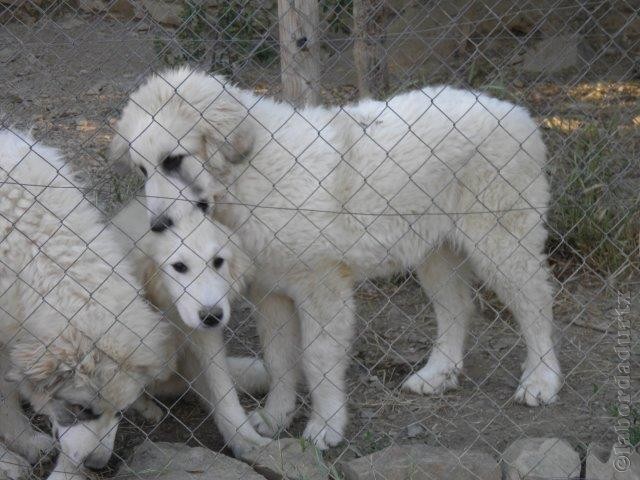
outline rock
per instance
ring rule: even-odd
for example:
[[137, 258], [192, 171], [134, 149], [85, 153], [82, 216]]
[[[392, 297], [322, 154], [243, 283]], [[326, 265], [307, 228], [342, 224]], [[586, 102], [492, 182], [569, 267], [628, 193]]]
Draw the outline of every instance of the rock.
[[580, 36], [572, 35], [559, 35], [541, 41], [525, 54], [522, 70], [533, 73], [553, 73], [558, 72], [575, 67], [581, 67], [593, 57], [593, 53]]
[[30, 466], [27, 460], [7, 449], [4, 445], [0, 443], [0, 479], [16, 480], [29, 477]]
[[15, 51], [12, 49], [8, 47], [2, 47], [4, 48], [0, 48], [0, 62], [7, 64], [11, 58], [15, 55]]
[[80, 0], [78, 4], [79, 9], [85, 12], [90, 13], [101, 13], [106, 11], [108, 7], [106, 3], [102, 0]]
[[586, 463], [585, 480], [640, 480], [640, 454], [634, 451], [624, 455], [615, 455], [615, 447], [609, 449], [599, 444], [590, 444], [587, 450]]
[[327, 480], [329, 473], [329, 468], [325, 465], [321, 452], [304, 440], [291, 438], [276, 439], [265, 447], [256, 448], [244, 455], [242, 459], [263, 475], [270, 480], [286, 479], [291, 480]]
[[581, 466], [580, 458], [577, 452], [564, 440], [555, 438], [523, 438], [512, 443], [503, 454], [502, 461], [502, 468], [505, 480], [546, 480], [552, 478], [558, 480], [576, 478], [580, 476]]
[[414, 438], [419, 436], [425, 433], [425, 428], [421, 425], [417, 423], [412, 423], [406, 427], [406, 432], [405, 436], [408, 438]]
[[200, 447], [189, 447], [182, 444], [161, 442], [155, 443], [147, 440], [136, 448], [131, 459], [120, 468], [116, 477], [122, 480], [126, 479], [135, 480], [186, 480], [204, 479], [229, 480], [265, 480], [262, 476], [253, 471], [248, 465], [225, 455]]
[[490, 455], [479, 452], [460, 452], [447, 449], [420, 444], [411, 445], [395, 445], [370, 455], [339, 465], [345, 480], [377, 480], [382, 479], [405, 480], [501, 480], [500, 467]]
[[128, 0], [117, 0], [109, 5], [109, 14], [121, 19], [125, 19], [125, 20], [134, 18], [136, 15], [136, 11], [134, 5]]
[[180, 4], [173, 4], [157, 0], [143, 0], [143, 4], [146, 9], [154, 20], [162, 25], [172, 27], [179, 27], [182, 23], [181, 15], [183, 8]]

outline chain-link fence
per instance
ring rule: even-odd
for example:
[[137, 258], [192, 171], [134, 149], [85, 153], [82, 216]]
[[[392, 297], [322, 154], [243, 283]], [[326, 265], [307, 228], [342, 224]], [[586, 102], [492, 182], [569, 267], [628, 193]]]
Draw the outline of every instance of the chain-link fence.
[[507, 478], [608, 478], [613, 469], [638, 472], [640, 433], [639, 253], [640, 239], [640, 3], [636, 1], [545, 0], [541, 1], [249, 0], [0, 0], [0, 113], [0, 478], [39, 477], [101, 476], [236, 478], [500, 478], [500, 462]]

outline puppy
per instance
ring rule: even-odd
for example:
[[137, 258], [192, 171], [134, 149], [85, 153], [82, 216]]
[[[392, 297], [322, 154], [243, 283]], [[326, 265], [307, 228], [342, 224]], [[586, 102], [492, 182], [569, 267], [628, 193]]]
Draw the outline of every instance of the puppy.
[[369, 100], [342, 107], [312, 107], [299, 109], [230, 85], [224, 78], [181, 67], [151, 76], [131, 97], [117, 125], [111, 151], [115, 157], [124, 157], [150, 174], [145, 185], [153, 222], [174, 220], [173, 199], [177, 190], [184, 197], [215, 196], [215, 218], [236, 232], [257, 268], [253, 281], [253, 300], [259, 310], [265, 361], [273, 382], [264, 410], [251, 417], [259, 432], [270, 435], [290, 424], [295, 407], [298, 366], [302, 366], [312, 399], [312, 413], [303, 435], [323, 449], [341, 442], [347, 422], [345, 377], [355, 324], [354, 282], [414, 270], [434, 306], [439, 330], [426, 365], [406, 378], [402, 388], [420, 394], [436, 394], [455, 387], [463, 364], [466, 330], [474, 311], [473, 275], [496, 292], [518, 321], [527, 347], [522, 376], [514, 398], [530, 406], [554, 402], [563, 382], [552, 339], [553, 291], [544, 249], [547, 232], [544, 224], [551, 194], [545, 174], [546, 148], [537, 125], [525, 109], [478, 92], [438, 86], [400, 94], [384, 102]]
[[34, 430], [20, 408], [20, 395], [28, 400], [35, 410], [49, 415], [61, 451], [52, 478], [61, 478], [83, 466], [98, 468], [105, 466], [111, 455], [121, 412], [134, 403], [146, 386], [163, 377], [174, 367], [169, 327], [138, 295], [141, 286], [112, 229], [102, 222], [99, 213], [85, 198], [73, 180], [73, 175], [57, 150], [40, 144], [29, 133], [4, 129], [0, 133], [0, 395], [0, 437], [16, 452], [33, 463], [53, 445], [53, 439]]
[[178, 353], [179, 381], [157, 386], [151, 390], [157, 394], [174, 394], [192, 384], [206, 408], [212, 410], [216, 423], [224, 438], [237, 456], [255, 447], [269, 443], [271, 439], [258, 434], [249, 421], [239, 401], [235, 386], [249, 393], [265, 392], [269, 385], [269, 378], [262, 362], [258, 358], [226, 357], [223, 329], [229, 321], [232, 300], [238, 296], [250, 271], [249, 258], [236, 246], [229, 230], [209, 218], [200, 210], [186, 202], [184, 213], [177, 216], [170, 226], [156, 226], [150, 230], [148, 226], [148, 214], [143, 196], [132, 200], [112, 221], [131, 245], [132, 259], [144, 288], [145, 296], [173, 323], [175, 348]]

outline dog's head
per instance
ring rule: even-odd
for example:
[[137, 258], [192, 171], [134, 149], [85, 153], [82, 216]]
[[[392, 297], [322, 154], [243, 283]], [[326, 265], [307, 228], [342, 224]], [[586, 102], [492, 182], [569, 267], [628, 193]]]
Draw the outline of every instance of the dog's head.
[[[140, 300], [136, 300], [130, 311], [122, 314], [135, 316], [133, 327], [126, 325], [126, 318], [121, 318], [105, 330], [96, 328], [100, 333], [83, 332], [67, 321], [65, 327], [38, 337], [23, 332], [12, 341], [10, 352], [11, 367], [6, 377], [17, 384], [23, 396], [28, 399], [35, 409], [49, 415], [53, 430], [61, 445], [61, 453], [77, 466], [85, 465], [91, 468], [103, 468], [112, 455], [116, 432], [122, 410], [126, 410], [143, 392], [144, 388], [153, 381], [164, 377], [172, 365], [168, 326]], [[142, 337], [140, 327], [147, 328], [146, 334]]]
[[[242, 289], [249, 265], [249, 259], [235, 243], [230, 231], [198, 210], [192, 208], [165, 229], [150, 232], [145, 240], [151, 244], [150, 248], [155, 265], [164, 272], [162, 284], [168, 298], [163, 301], [174, 305], [186, 325], [192, 328], [208, 328], [226, 325], [230, 317], [232, 300]], [[146, 278], [143, 283], [150, 285], [150, 279]], [[155, 301], [151, 292], [152, 301], [157, 304], [162, 304]], [[151, 270], [150, 275], [156, 274]]]
[[157, 221], [170, 210], [177, 199], [195, 202], [205, 210], [206, 205], [205, 194], [223, 190], [227, 186], [219, 184], [204, 170], [224, 172], [250, 155], [254, 142], [254, 124], [246, 104], [245, 92], [228, 84], [224, 77], [214, 76], [187, 68], [179, 68], [153, 75], [131, 95], [115, 128], [115, 133], [110, 148], [110, 158], [117, 162], [125, 162], [140, 170], [146, 178], [146, 192], [148, 199], [148, 207]]

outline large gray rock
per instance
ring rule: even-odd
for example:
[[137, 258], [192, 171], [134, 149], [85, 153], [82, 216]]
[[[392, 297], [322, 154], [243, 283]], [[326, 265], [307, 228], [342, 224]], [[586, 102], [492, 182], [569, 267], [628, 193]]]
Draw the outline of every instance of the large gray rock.
[[256, 448], [243, 455], [243, 460], [252, 465], [254, 469], [270, 480], [327, 480], [329, 471], [323, 460], [322, 453], [309, 443], [299, 439], [285, 438], [274, 441], [265, 447]]
[[542, 40], [526, 53], [524, 57], [523, 68], [524, 71], [535, 73], [551, 73], [560, 72], [570, 68], [582, 66], [593, 57], [593, 52], [585, 43], [582, 37], [575, 35], [560, 35]]
[[345, 480], [379, 480], [383, 479], [398, 480], [501, 480], [500, 467], [490, 455], [479, 452], [462, 452], [420, 444], [392, 446], [367, 456], [339, 465]]
[[166, 1], [158, 0], [143, 0], [143, 4], [146, 9], [154, 20], [162, 25], [170, 27], [179, 27], [182, 23], [181, 15], [183, 10], [183, 5], [179, 3], [170, 3]]
[[120, 480], [128, 479], [133, 480], [200, 480], [265, 480], [262, 476], [258, 474], [246, 464], [225, 455], [200, 447], [189, 447], [182, 444], [160, 442], [156, 443], [147, 440], [136, 448], [132, 458], [120, 468], [116, 478]]
[[587, 450], [585, 480], [640, 480], [640, 454], [634, 451], [627, 453], [616, 455], [615, 447], [610, 449], [599, 444], [590, 444]]
[[30, 466], [27, 460], [7, 449], [4, 445], [0, 443], [0, 480], [16, 480], [29, 477]]
[[581, 466], [580, 458], [577, 452], [564, 440], [555, 438], [523, 438], [512, 443], [503, 454], [502, 461], [502, 467], [505, 480], [547, 480], [552, 478], [556, 480], [576, 478], [580, 476]]

